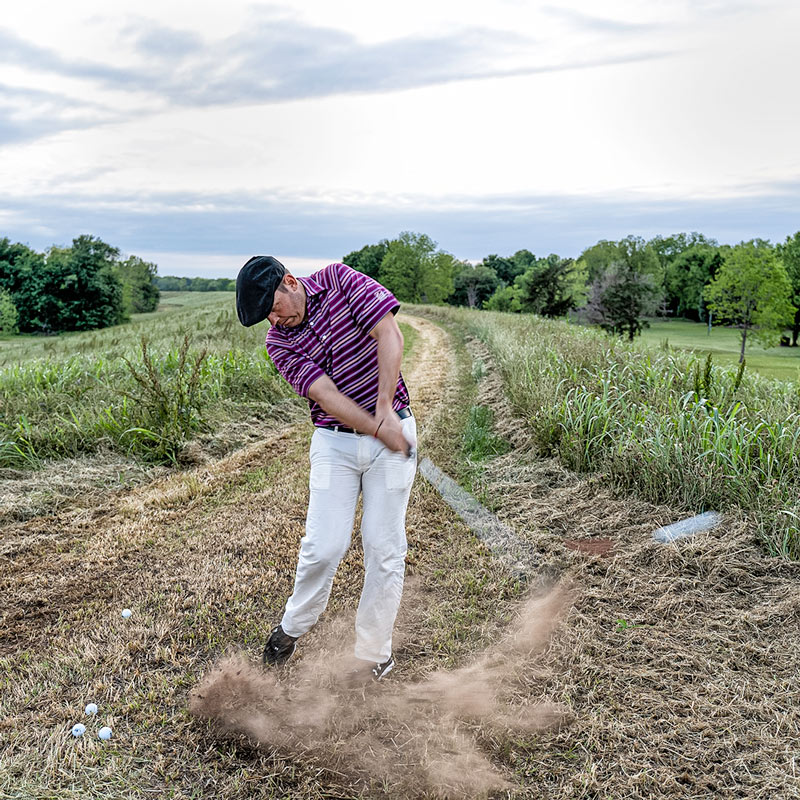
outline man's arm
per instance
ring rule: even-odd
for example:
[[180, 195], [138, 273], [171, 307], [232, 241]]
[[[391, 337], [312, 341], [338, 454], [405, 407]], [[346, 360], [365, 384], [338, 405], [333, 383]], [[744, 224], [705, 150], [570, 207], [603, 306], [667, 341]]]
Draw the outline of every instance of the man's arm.
[[408, 452], [408, 445], [402, 432], [402, 426], [392, 407], [396, 391], [403, 351], [404, 339], [393, 313], [386, 313], [370, 332], [370, 336], [378, 342], [379, 384], [375, 418], [381, 425], [379, 438], [395, 451]]
[[379, 391], [375, 417], [368, 413], [348, 397], [340, 392], [329, 376], [323, 374], [311, 384], [308, 390], [308, 396], [317, 403], [329, 414], [348, 426], [363, 433], [375, 435], [393, 451], [409, 453], [409, 445], [402, 432], [400, 421], [391, 407], [396, 389], [403, 349], [403, 338], [392, 313], [387, 313], [369, 333], [378, 343]]
[[345, 425], [363, 433], [375, 435], [379, 420], [367, 412], [356, 403], [338, 390], [334, 382], [329, 376], [323, 374], [311, 384], [308, 390], [308, 396], [317, 403], [330, 415], [341, 421]]

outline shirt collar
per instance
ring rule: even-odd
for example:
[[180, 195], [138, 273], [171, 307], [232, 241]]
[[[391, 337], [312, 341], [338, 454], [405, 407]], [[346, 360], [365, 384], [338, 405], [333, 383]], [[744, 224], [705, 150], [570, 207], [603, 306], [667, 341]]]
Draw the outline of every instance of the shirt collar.
[[302, 277], [297, 279], [302, 283], [305, 288], [307, 296], [315, 296], [326, 291], [327, 290], [312, 277]]

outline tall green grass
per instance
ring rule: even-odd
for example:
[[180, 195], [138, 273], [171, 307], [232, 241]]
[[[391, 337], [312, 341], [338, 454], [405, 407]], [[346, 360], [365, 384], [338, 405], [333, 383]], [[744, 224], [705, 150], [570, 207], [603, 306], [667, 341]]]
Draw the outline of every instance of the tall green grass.
[[604, 472], [618, 489], [633, 491], [647, 499], [686, 510], [738, 508], [753, 514], [772, 553], [800, 558], [800, 387], [794, 382], [773, 380], [730, 367], [719, 367], [707, 358], [668, 349], [649, 349], [640, 343], [629, 344], [588, 328], [527, 316], [442, 309], [434, 313], [459, 324], [486, 343], [500, 369], [508, 395], [516, 411], [528, 421], [539, 453], [556, 455], [573, 470]]
[[46, 459], [66, 457], [108, 449], [159, 462], [176, 462], [185, 443], [199, 431], [210, 430], [222, 422], [267, 414], [273, 404], [292, 395], [290, 390], [269, 361], [263, 344], [265, 325], [245, 330], [236, 320], [230, 296], [224, 305], [216, 296], [204, 305], [193, 300], [188, 307], [177, 306], [173, 313], [142, 315], [136, 324], [78, 336], [18, 344], [18, 360], [0, 368], [0, 467], [38, 467]]

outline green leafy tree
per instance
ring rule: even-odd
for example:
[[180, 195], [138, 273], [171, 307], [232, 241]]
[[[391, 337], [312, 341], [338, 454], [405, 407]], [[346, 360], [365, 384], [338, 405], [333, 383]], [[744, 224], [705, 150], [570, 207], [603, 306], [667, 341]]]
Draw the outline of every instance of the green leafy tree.
[[624, 262], [619, 262], [610, 266], [605, 273], [595, 280], [590, 289], [589, 300], [585, 313], [588, 321], [601, 327], [609, 332], [628, 337], [632, 341], [648, 323], [644, 316], [654, 312], [658, 293], [651, 276], [640, 273]]
[[189, 291], [190, 279], [182, 276], [158, 276], [156, 279], [156, 285], [160, 291]]
[[[681, 314], [688, 310], [693, 313], [697, 307], [697, 303], [687, 305], [686, 298], [673, 293], [671, 287], [684, 285], [680, 277], [676, 275], [676, 267], [685, 264], [682, 258], [687, 252], [701, 247], [710, 248], [717, 248], [717, 242], [697, 232], [686, 233], [682, 232], [668, 236], [657, 236], [647, 242], [647, 247], [654, 253], [659, 265], [657, 281], [661, 288], [664, 296], [664, 308], [668, 313]], [[692, 281], [686, 281], [690, 285]]]
[[519, 290], [519, 300], [522, 311], [549, 317], [562, 316], [575, 306], [575, 298], [573, 292], [572, 274], [574, 270], [574, 261], [552, 254], [546, 258], [538, 259], [522, 274], [515, 279], [515, 285]]
[[[648, 324], [645, 317], [655, 311], [661, 295], [658, 283], [659, 264], [654, 252], [641, 237], [630, 236], [614, 244], [617, 254], [617, 260], [611, 262], [600, 275], [593, 280], [590, 289], [588, 303], [584, 311], [587, 320], [610, 332], [625, 336], [632, 341]], [[602, 243], [606, 253], [613, 252], [606, 245], [611, 243]]]
[[451, 254], [436, 250], [437, 244], [428, 235], [406, 231], [390, 242], [379, 273], [379, 279], [400, 301], [430, 303], [440, 303], [453, 293], [453, 276], [456, 266], [456, 260]]
[[700, 246], [716, 247], [719, 243], [698, 232], [683, 232], [667, 236], [657, 236], [647, 242], [648, 246], [653, 250], [664, 270], [669, 263], [688, 250]]
[[357, 251], [354, 251], [344, 256], [343, 263], [377, 280], [379, 279], [382, 262], [388, 251], [389, 241], [383, 238], [378, 244], [366, 245]]
[[666, 267], [665, 290], [668, 307], [676, 315], [700, 321], [706, 319], [707, 309], [703, 295], [706, 284], [714, 278], [722, 263], [722, 256], [719, 247], [706, 244], [698, 244], [682, 252], [669, 262]]
[[122, 286], [123, 296], [123, 304], [126, 314], [151, 312], [157, 309], [159, 298], [159, 290], [156, 283], [157, 269], [156, 264], [144, 260], [136, 256], [131, 256], [124, 261], [118, 263], [115, 270]]
[[122, 286], [115, 273], [115, 262], [119, 255], [119, 250], [93, 236], [84, 235], [75, 238], [71, 248], [51, 248], [46, 255], [45, 263], [40, 273], [32, 275], [33, 294], [31, 322], [35, 329], [47, 331], [88, 330], [105, 327], [123, 322], [126, 317], [123, 305]]
[[13, 300], [10, 292], [4, 289], [0, 289], [0, 334], [16, 334], [18, 331], [17, 322], [18, 324], [18, 312]]
[[119, 323], [125, 319], [122, 297], [122, 287], [114, 271], [118, 250], [94, 237], [82, 236], [75, 238], [71, 248], [51, 248], [45, 256], [22, 251], [14, 262], [10, 279], [14, 286], [10, 291], [19, 312], [19, 328], [25, 332], [56, 332], [66, 330], [87, 330]]
[[421, 280], [423, 269], [436, 250], [436, 243], [426, 235], [406, 231], [390, 242], [379, 272], [379, 279], [400, 301], [421, 302]]
[[740, 364], [744, 359], [747, 338], [750, 331], [765, 346], [776, 344], [784, 328], [794, 311], [791, 301], [792, 287], [788, 274], [769, 242], [757, 239], [742, 242], [727, 251], [719, 271], [706, 290], [705, 296], [717, 322], [735, 325], [741, 332]]
[[173, 291], [224, 292], [235, 291], [236, 285], [235, 279], [223, 278], [217, 278], [170, 276], [154, 276], [154, 286], [161, 291]]
[[567, 282], [568, 287], [573, 300], [572, 308], [577, 309], [585, 306], [587, 301], [589, 292], [588, 265], [584, 260], [579, 258], [573, 264], [568, 277]]
[[16, 308], [18, 316], [16, 324], [19, 330], [24, 332], [35, 330], [30, 318], [30, 312], [34, 295], [33, 288], [35, 275], [39, 274], [44, 264], [44, 256], [34, 251], [25, 245], [18, 243], [11, 243], [8, 238], [1, 238], [0, 243], [0, 288], [8, 292]]
[[530, 251], [519, 251], [524, 254], [520, 261], [529, 264], [522, 274], [517, 275], [512, 286], [500, 284], [485, 304], [485, 308], [489, 310], [535, 313], [543, 316], [554, 317], [562, 316], [572, 309], [583, 305], [586, 301], [587, 290], [586, 283], [586, 263], [562, 258], [555, 254], [529, 262]]
[[426, 303], [443, 303], [452, 293], [454, 288], [453, 277], [460, 263], [452, 254], [439, 250], [433, 254], [423, 270], [420, 290], [421, 302]]
[[620, 258], [627, 268], [640, 275], [650, 275], [653, 279], [654, 287], [660, 288], [662, 280], [662, 271], [660, 262], [651, 246], [641, 237], [631, 235], [617, 242]]
[[481, 308], [486, 300], [491, 296], [499, 284], [499, 279], [495, 270], [482, 263], [475, 265], [465, 262], [457, 262], [453, 279], [454, 292], [448, 299], [448, 303], [455, 305], [466, 306], [472, 308]]
[[588, 283], [592, 284], [610, 268], [612, 264], [616, 263], [621, 260], [620, 248], [616, 242], [606, 240], [602, 240], [583, 251], [579, 257], [579, 261], [582, 261], [585, 265], [586, 274]]
[[522, 274], [537, 263], [538, 260], [534, 253], [526, 249], [522, 249], [515, 252], [511, 259], [517, 276]]
[[480, 263], [481, 266], [494, 270], [500, 282], [507, 284], [512, 284], [515, 278], [524, 271], [524, 267], [516, 262], [513, 257], [506, 258], [493, 254], [485, 257]]
[[791, 324], [791, 346], [797, 346], [800, 333], [800, 231], [788, 237], [784, 243], [777, 245], [777, 251], [786, 271], [792, 287], [791, 302], [795, 308]]
[[521, 291], [516, 285], [501, 285], [495, 291], [484, 303], [485, 310], [521, 313], [522, 305], [520, 297]]

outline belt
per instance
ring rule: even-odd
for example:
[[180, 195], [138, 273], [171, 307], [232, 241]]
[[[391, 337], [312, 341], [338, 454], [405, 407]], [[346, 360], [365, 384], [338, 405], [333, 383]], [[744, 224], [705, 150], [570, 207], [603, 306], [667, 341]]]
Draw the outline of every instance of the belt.
[[[359, 432], [349, 427], [342, 425], [320, 425], [319, 427], [341, 433], [359, 433]], [[410, 408], [406, 407], [396, 411], [397, 416], [401, 419], [404, 419], [413, 416]]]

